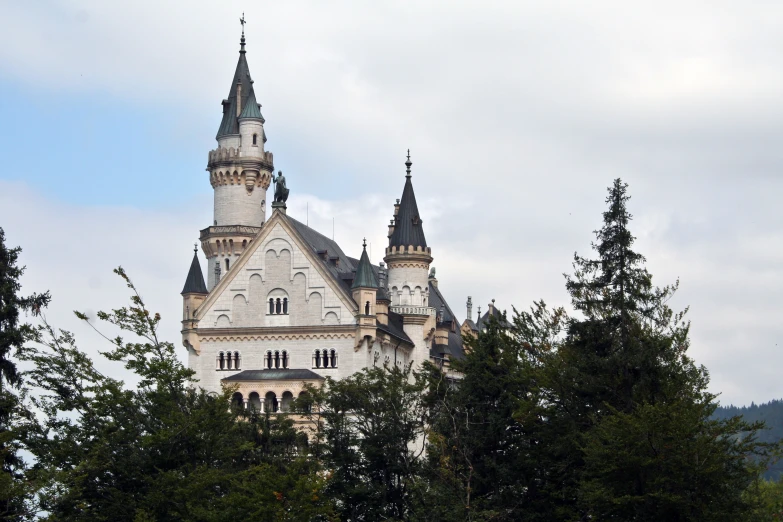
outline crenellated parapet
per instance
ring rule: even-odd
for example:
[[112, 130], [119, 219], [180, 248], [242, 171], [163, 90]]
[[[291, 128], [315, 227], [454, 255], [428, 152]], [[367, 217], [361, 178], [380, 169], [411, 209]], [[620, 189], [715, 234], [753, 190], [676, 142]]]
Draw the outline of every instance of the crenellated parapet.
[[238, 256], [245, 250], [259, 232], [261, 227], [246, 226], [238, 225], [231, 225], [229, 226], [211, 226], [200, 231], [201, 246], [207, 258], [211, 258], [217, 256]]
[[410, 246], [390, 246], [385, 249], [385, 255], [384, 260], [388, 265], [390, 271], [399, 268], [412, 268], [428, 270], [430, 264], [433, 260], [430, 247]]
[[271, 177], [274, 170], [273, 156], [271, 152], [261, 150], [257, 147], [250, 147], [251, 151], [245, 151], [242, 146], [238, 148], [230, 147], [220, 147], [209, 152], [207, 169], [210, 173], [210, 182], [213, 188], [220, 186], [231, 185], [245, 186], [249, 195], [257, 186], [265, 191], [271, 183]]
[[254, 151], [251, 153], [244, 152], [241, 147], [237, 148], [231, 147], [220, 147], [208, 152], [208, 170], [232, 165], [241, 160], [253, 160], [267, 165], [271, 171], [274, 169], [273, 162], [273, 153], [268, 151]]

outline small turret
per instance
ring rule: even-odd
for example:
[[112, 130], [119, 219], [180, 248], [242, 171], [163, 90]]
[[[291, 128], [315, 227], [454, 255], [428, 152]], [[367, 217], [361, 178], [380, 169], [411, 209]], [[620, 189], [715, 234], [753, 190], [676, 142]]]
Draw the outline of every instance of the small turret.
[[352, 285], [352, 295], [354, 300], [357, 304], [359, 309], [357, 317], [357, 323], [359, 327], [359, 333], [356, 338], [359, 342], [367, 336], [374, 339], [376, 335], [376, 309], [377, 294], [379, 287], [378, 280], [370, 263], [366, 248], [366, 238], [363, 243], [363, 250]]
[[181, 294], [183, 297], [183, 318], [182, 322], [183, 326], [183, 343], [190, 349], [198, 350], [198, 336], [193, 333], [196, 326], [196, 322], [193, 318], [198, 307], [203, 303], [207, 296], [208, 292], [201, 269], [197, 251], [197, 245], [194, 245], [194, 256]]

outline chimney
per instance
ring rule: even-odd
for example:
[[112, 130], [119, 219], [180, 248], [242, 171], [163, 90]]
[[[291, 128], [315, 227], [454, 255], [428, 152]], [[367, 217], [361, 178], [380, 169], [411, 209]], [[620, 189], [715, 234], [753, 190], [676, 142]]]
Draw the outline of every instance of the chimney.
[[434, 287], [437, 288], [438, 286], [438, 281], [436, 277], [436, 271], [435, 267], [432, 267], [429, 274], [428, 278], [428, 282]]
[[488, 306], [490, 316], [496, 315], [495, 314], [495, 307], [494, 302], [495, 304], [495, 299], [493, 298]]
[[467, 307], [467, 318], [470, 320], [472, 317], [472, 297], [468, 296], [466, 305]]
[[397, 199], [395, 204], [394, 207], [394, 216], [397, 216], [399, 211], [400, 205], [400, 199]]

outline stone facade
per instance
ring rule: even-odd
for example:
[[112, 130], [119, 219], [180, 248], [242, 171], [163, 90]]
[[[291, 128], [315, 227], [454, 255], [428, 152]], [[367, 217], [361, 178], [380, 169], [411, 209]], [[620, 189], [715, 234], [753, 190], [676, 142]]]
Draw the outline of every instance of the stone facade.
[[[317, 385], [326, 377], [341, 379], [372, 365], [420, 365], [424, 360], [443, 361], [462, 354], [461, 337], [435, 334], [446, 329], [430, 301], [434, 291], [428, 273], [433, 258], [431, 249], [425, 244], [410, 178], [410, 156], [402, 203], [397, 199], [384, 260], [389, 267], [371, 265], [365, 252], [361, 261], [346, 256], [336, 243], [286, 215], [285, 204], [276, 204], [270, 217], [266, 220], [267, 194], [273, 170], [273, 156], [265, 148], [264, 120], [254, 105], [242, 105], [256, 102], [245, 58], [244, 42], [229, 98], [223, 102], [224, 112], [215, 150], [209, 152], [207, 169], [214, 192], [214, 221], [201, 231], [201, 247], [207, 259], [207, 284], [196, 259], [183, 292], [183, 342], [199, 385], [213, 392], [228, 384], [236, 386], [240, 401], [263, 402], [265, 396], [297, 397], [306, 382]], [[392, 245], [393, 238], [412, 237], [416, 245]], [[353, 285], [360, 262], [363, 278]], [[290, 379], [287, 375], [308, 375], [305, 380]], [[449, 321], [459, 324], [449, 309]]]

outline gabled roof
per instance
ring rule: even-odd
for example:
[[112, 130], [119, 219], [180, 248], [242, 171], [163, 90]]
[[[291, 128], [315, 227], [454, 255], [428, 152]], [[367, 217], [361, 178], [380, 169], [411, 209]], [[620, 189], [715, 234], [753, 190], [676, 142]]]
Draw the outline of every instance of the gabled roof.
[[181, 294], [191, 293], [208, 294], [208, 291], [205, 284], [199, 261], [197, 252], [194, 252], [194, 257]]
[[[430, 282], [429, 287], [429, 305], [439, 311], [443, 308], [443, 318], [441, 323], [450, 323], [454, 324], [454, 331], [449, 330], [448, 338], [448, 346], [447, 344], [448, 353], [452, 359], [464, 357], [463, 340], [460, 332], [458, 319], [437, 287]], [[431, 350], [431, 355], [436, 356], [441, 356], [432, 349]]]
[[413, 246], [426, 247], [427, 245], [411, 180], [410, 167], [412, 164], [409, 157], [406, 163], [407, 169], [406, 180], [401, 200], [399, 209], [395, 218], [394, 230], [390, 239], [389, 246]]
[[[252, 92], [252, 82], [245, 54], [246, 52], [244, 48], [245, 42], [243, 34], [241, 41], [241, 47], [238, 62], [227, 99], [223, 101], [223, 117], [216, 138], [228, 135], [239, 133], [237, 110], [238, 105], [244, 108], [248, 98]], [[241, 95], [239, 101], [237, 98], [238, 85], [241, 85]]]
[[352, 289], [361, 287], [366, 288], [378, 288], [379, 286], [378, 279], [369, 260], [366, 248], [366, 241], [363, 247], [363, 251], [357, 267], [355, 276], [352, 285]]
[[223, 379], [222, 381], [232, 382], [243, 381], [283, 380], [323, 380], [323, 377], [308, 369], [266, 369], [262, 370], [246, 370]]
[[243, 109], [239, 117], [239, 119], [251, 118], [263, 120], [260, 110], [259, 105], [256, 100], [255, 94], [251, 85], [251, 91], [248, 97], [246, 102], [243, 106]]

